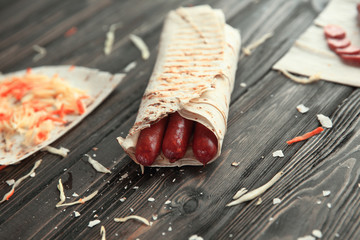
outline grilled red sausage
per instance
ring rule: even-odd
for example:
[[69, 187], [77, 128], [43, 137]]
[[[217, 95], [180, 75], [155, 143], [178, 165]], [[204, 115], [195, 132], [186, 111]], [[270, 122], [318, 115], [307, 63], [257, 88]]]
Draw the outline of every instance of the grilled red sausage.
[[346, 35], [346, 32], [341, 27], [336, 25], [331, 25], [331, 24], [324, 27], [324, 32], [326, 37], [329, 38], [343, 39]]
[[216, 155], [218, 146], [218, 142], [216, 137], [212, 131], [211, 131], [203, 125], [199, 123], [195, 123], [195, 128], [192, 149], [193, 147], [193, 152], [197, 160], [198, 160], [205, 165], [207, 163]]
[[164, 118], [159, 121], [153, 124], [147, 128], [142, 130], [139, 136], [138, 141], [136, 147], [135, 156], [138, 162], [142, 165], [147, 166], [151, 166], [160, 152], [162, 141], [164, 134], [167, 122], [167, 118]]
[[193, 121], [183, 118], [178, 112], [171, 114], [169, 118], [169, 122], [166, 130], [162, 145], [162, 151], [165, 157], [167, 157], [171, 163], [181, 158], [185, 155], [187, 148], [189, 139], [191, 135], [193, 126]]

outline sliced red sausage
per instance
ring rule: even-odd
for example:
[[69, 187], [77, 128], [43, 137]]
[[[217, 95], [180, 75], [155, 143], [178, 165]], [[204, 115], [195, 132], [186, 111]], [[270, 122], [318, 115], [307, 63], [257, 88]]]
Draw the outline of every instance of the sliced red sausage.
[[340, 55], [343, 54], [347, 54], [352, 55], [359, 54], [360, 52], [360, 48], [358, 47], [353, 46], [349, 46], [345, 48], [336, 49], [335, 52]]
[[138, 162], [142, 165], [147, 166], [151, 166], [154, 162], [156, 158], [159, 154], [161, 149], [162, 141], [164, 134], [167, 122], [167, 118], [164, 118], [159, 121], [153, 124], [147, 128], [142, 130], [139, 136], [138, 141], [136, 147], [135, 156]]
[[326, 37], [329, 38], [343, 39], [346, 35], [346, 33], [344, 29], [339, 26], [335, 25], [328, 25], [324, 27], [324, 32]]
[[171, 114], [169, 118], [169, 122], [166, 130], [162, 145], [162, 151], [165, 157], [167, 157], [171, 163], [181, 158], [185, 155], [190, 137], [192, 132], [193, 126], [193, 121], [183, 118], [178, 112]]
[[193, 138], [193, 142], [192, 149], [193, 147], [193, 152], [197, 160], [198, 160], [205, 165], [207, 163], [212, 159], [214, 158], [217, 153], [218, 143], [217, 139], [213, 132], [211, 131], [203, 125], [199, 123], [195, 123], [195, 129]]
[[349, 46], [350, 46], [351, 43], [349, 39], [345, 38], [341, 39], [327, 39], [327, 41], [329, 48], [335, 51], [336, 49], [341, 48], [345, 48]]
[[360, 54], [352, 55], [345, 54], [341, 54], [340, 56], [345, 62], [356, 65], [360, 65]]

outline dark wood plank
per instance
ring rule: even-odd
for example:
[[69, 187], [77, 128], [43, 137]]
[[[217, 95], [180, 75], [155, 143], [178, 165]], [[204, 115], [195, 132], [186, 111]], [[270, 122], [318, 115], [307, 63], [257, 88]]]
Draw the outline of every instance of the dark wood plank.
[[[359, 239], [359, 173], [356, 159], [360, 157], [357, 146], [359, 135], [359, 91], [349, 87], [320, 81], [310, 85], [299, 85], [271, 70], [271, 66], [279, 59], [325, 6], [328, 1], [289, 1], [283, 0], [253, 1], [249, 0], [169, 1], [111, 1], [31, 1], [3, 1], [0, 10], [0, 19], [8, 22], [0, 27], [0, 70], [4, 72], [42, 65], [74, 64], [97, 68], [115, 73], [120, 72], [130, 62], [136, 60], [138, 65], [99, 108], [74, 129], [56, 142], [54, 146], [70, 147], [70, 155], [65, 159], [45, 153], [38, 153], [16, 166], [11, 166], [0, 172], [0, 193], [5, 193], [9, 188], [4, 181], [11, 178], [17, 179], [28, 172], [38, 158], [44, 159], [35, 178], [27, 180], [17, 188], [16, 193], [8, 202], [0, 205], [0, 238], [13, 239], [98, 239], [100, 226], [86, 227], [96, 214], [106, 228], [108, 239], [186, 239], [195, 233], [207, 239], [291, 239], [310, 234], [313, 229], [321, 229], [325, 239], [333, 239], [337, 233], [343, 239]], [[239, 62], [235, 87], [232, 97], [228, 127], [222, 155], [216, 162], [205, 167], [161, 168], [148, 168], [142, 176], [138, 167], [124, 153], [115, 140], [118, 135], [125, 136], [134, 121], [141, 98], [154, 64], [163, 20], [168, 11], [177, 7], [205, 3], [224, 10], [228, 23], [241, 30], [244, 46], [269, 32], [275, 32], [274, 37], [268, 40], [249, 56]], [[285, 175], [277, 184], [262, 196], [263, 202], [259, 207], [252, 202], [229, 208], [225, 207], [236, 191], [242, 187], [253, 189], [265, 183], [280, 169], [285, 169]], [[66, 195], [71, 196], [73, 192], [86, 196], [96, 189], [100, 193], [88, 203], [56, 210], [55, 205], [59, 200], [56, 184], [59, 178], [70, 183], [72, 188], [66, 189]], [[288, 146], [284, 141], [317, 127], [316, 113], [332, 115], [335, 127], [304, 143]], [[103, 45], [108, 25], [121, 21], [124, 26], [116, 31], [116, 42], [111, 56], [103, 55]], [[151, 58], [147, 61], [140, 60], [140, 54], [126, 36], [133, 32], [144, 38], [151, 49]], [[150, 220], [155, 213], [158, 217], [150, 228], [136, 222], [114, 223], [113, 218], [137, 213]], [[111, 174], [96, 173], [86, 162], [86, 152], [112, 170]], [[38, 62], [32, 62], [34, 44], [45, 46], [49, 54]], [[294, 109], [300, 102], [310, 107], [310, 111], [303, 116]], [[70, 38], [63, 38], [64, 32], [74, 25], [79, 31]], [[285, 158], [272, 158], [272, 152], [282, 148]], [[271, 204], [274, 197], [283, 199], [279, 205]], [[332, 190], [329, 197], [322, 197], [322, 190]], [[72, 215], [75, 210], [82, 214], [78, 219]], [[238, 167], [230, 166], [233, 161], [241, 161]], [[247, 87], [239, 87], [240, 82], [246, 83]], [[148, 202], [149, 197], [155, 198], [155, 202]], [[172, 200], [171, 204], [165, 205], [165, 200]], [[332, 208], [327, 208], [326, 203], [332, 203]]]

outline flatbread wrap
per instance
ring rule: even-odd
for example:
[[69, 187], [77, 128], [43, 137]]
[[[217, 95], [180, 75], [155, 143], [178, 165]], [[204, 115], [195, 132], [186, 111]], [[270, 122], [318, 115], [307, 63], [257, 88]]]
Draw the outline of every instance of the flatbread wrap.
[[[169, 13], [165, 21], [161, 37], [158, 55], [154, 69], [143, 97], [135, 123], [125, 138], [120, 137], [116, 138], [125, 151], [136, 163], [140, 164], [136, 156], [136, 150], [140, 134], [143, 130], [159, 123], [169, 115], [178, 114], [184, 118], [201, 124], [211, 131], [216, 138], [217, 149], [215, 154], [207, 163], [213, 162], [221, 153], [221, 148], [226, 130], [230, 97], [234, 86], [235, 76], [238, 60], [238, 55], [241, 43], [239, 31], [226, 24], [224, 15], [222, 11], [213, 9], [206, 5], [186, 8], [179, 8]], [[164, 167], [205, 164], [195, 158], [192, 147], [194, 141], [190, 139], [183, 157], [173, 162], [161, 152], [150, 166]]]

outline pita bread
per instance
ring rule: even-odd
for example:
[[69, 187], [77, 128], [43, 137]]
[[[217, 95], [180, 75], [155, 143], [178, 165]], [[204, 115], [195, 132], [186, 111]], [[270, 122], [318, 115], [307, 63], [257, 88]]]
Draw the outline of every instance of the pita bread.
[[[142, 129], [147, 127], [172, 113], [177, 112], [183, 117], [203, 124], [215, 134], [218, 140], [218, 153], [210, 162], [214, 161], [220, 154], [226, 128], [231, 93], [233, 89], [240, 45], [240, 35], [238, 31], [226, 24], [222, 11], [212, 9], [208, 5], [186, 8], [180, 8], [170, 12], [165, 21], [157, 60], [148, 85], [145, 91], [135, 123], [126, 138], [119, 137], [118, 141], [128, 155], [136, 162], [135, 151], [137, 140]], [[202, 165], [193, 155], [191, 147], [188, 148], [184, 157], [171, 164], [161, 153], [157, 158], [152, 166], [167, 167], [189, 165]]]

